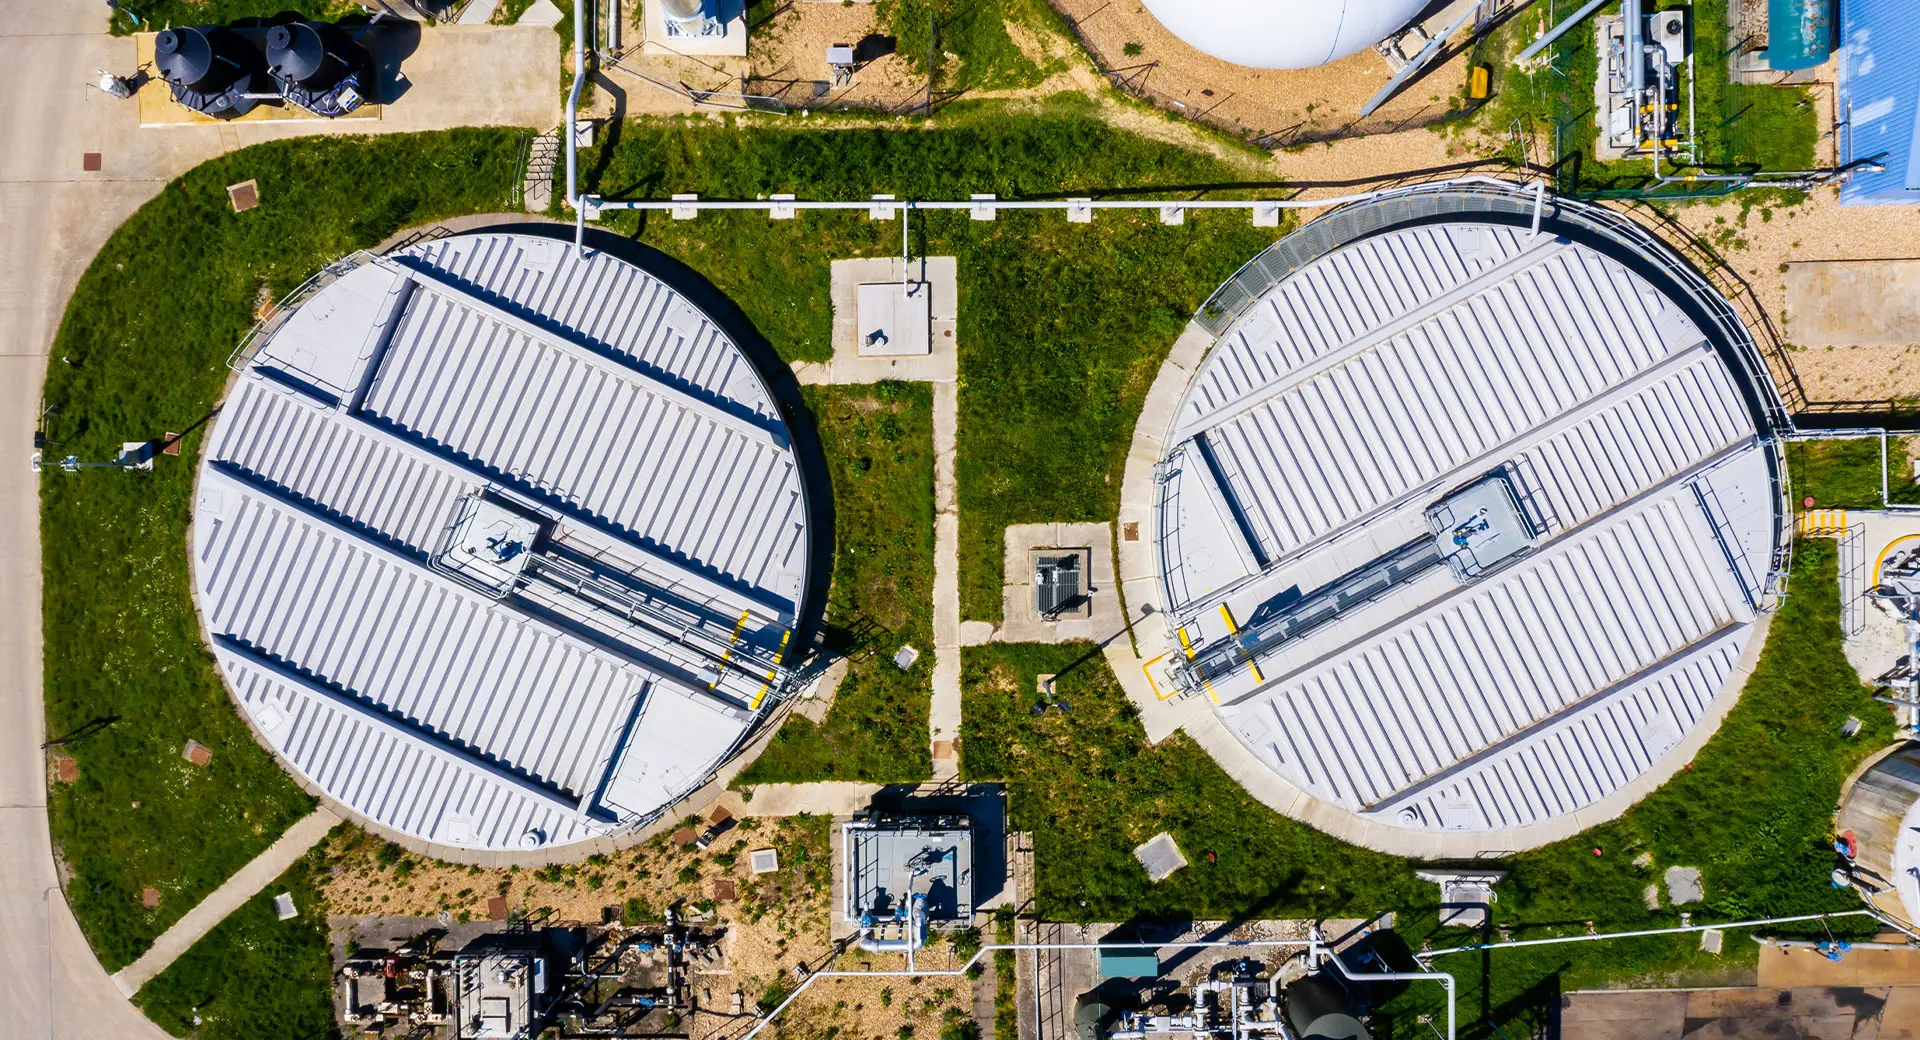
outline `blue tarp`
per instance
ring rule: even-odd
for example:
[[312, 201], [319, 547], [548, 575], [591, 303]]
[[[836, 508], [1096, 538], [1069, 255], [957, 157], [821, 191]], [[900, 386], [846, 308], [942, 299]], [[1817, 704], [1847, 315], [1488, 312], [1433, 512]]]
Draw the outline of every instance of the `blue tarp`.
[[1839, 156], [1842, 163], [1879, 156], [1885, 172], [1856, 174], [1840, 191], [1843, 205], [1920, 204], [1920, 100], [1920, 23], [1914, 0], [1841, 0], [1842, 49], [1838, 80]]

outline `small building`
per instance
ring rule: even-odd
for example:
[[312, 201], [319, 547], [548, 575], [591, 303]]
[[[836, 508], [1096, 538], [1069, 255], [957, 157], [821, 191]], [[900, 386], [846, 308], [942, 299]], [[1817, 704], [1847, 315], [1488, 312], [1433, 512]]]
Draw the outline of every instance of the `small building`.
[[455, 956], [453, 975], [455, 1037], [459, 1040], [529, 1040], [536, 1035], [551, 1001], [546, 960], [537, 942], [528, 936], [503, 934], [486, 941], [474, 943]]
[[1910, 920], [1920, 917], [1920, 742], [1910, 742], [1884, 757], [1860, 774], [1843, 796], [1834, 826], [1841, 842], [1853, 845], [1852, 874], [1855, 885], [1871, 896], [1887, 889], [1897, 890], [1904, 917]]
[[1920, 204], [1920, 165], [1914, 158], [1920, 147], [1920, 20], [1915, 19], [1912, 0], [1849, 0], [1840, 6], [1842, 48], [1838, 65], [1836, 107], [1837, 156], [1842, 165], [1869, 159], [1884, 167], [1883, 172], [1855, 172], [1841, 189], [1840, 198], [1844, 205]]
[[904, 951], [921, 947], [929, 928], [958, 928], [970, 925], [974, 912], [975, 855], [973, 822], [969, 816], [894, 817], [873, 813], [843, 823], [844, 920], [861, 928], [863, 948], [878, 951]]

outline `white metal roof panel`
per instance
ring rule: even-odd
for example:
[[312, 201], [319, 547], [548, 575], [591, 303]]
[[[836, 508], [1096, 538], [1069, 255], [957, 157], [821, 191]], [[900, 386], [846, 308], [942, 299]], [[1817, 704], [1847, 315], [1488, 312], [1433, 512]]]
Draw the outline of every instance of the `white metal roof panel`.
[[[257, 727], [290, 766], [355, 812], [431, 841], [479, 849], [576, 841], [656, 813], [706, 780], [757, 719], [795, 621], [807, 560], [804, 502], [789, 438], [764, 384], [725, 333], [658, 278], [598, 253], [583, 257], [547, 239], [504, 235], [442, 241], [331, 268], [326, 283], [282, 318], [237, 378], [211, 435], [201, 474], [192, 545], [199, 603], [220, 664]], [[535, 542], [494, 548], [532, 560], [499, 589], [476, 584], [437, 557], [491, 543], [451, 532], [481, 494]]]
[[1237, 317], [1196, 372], [1175, 417], [1159, 475], [1159, 559], [1177, 658], [1223, 647], [1260, 611], [1273, 611], [1425, 537], [1427, 507], [1491, 472], [1507, 474], [1537, 530], [1531, 548], [1477, 579], [1424, 569], [1273, 645], [1204, 685], [1224, 721], [1269, 766], [1317, 798], [1400, 827], [1479, 830], [1522, 826], [1588, 806], [1645, 772], [1699, 720], [1749, 638], [1780, 532], [1775, 447], [1758, 428], [1737, 374], [1667, 290], [1585, 243], [1504, 226], [1455, 221], [1390, 232], [1350, 242], [1292, 272]]

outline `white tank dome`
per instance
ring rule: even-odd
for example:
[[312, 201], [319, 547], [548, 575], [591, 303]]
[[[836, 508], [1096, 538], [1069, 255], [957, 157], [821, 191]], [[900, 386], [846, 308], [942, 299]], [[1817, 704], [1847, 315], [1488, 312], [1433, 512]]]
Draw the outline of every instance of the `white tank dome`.
[[1238, 65], [1271, 69], [1309, 68], [1342, 58], [1382, 41], [1407, 24], [1428, 5], [1428, 0], [1141, 0], [1158, 21], [1186, 43], [1210, 55]]

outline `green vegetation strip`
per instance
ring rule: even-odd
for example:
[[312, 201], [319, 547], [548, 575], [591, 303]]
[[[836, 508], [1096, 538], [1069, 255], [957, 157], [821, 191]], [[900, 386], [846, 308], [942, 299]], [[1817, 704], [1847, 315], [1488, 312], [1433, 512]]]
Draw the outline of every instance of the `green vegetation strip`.
[[[158, 934], [309, 811], [312, 802], [255, 741], [234, 710], [201, 640], [191, 596], [186, 543], [194, 465], [205, 427], [228, 375], [225, 362], [261, 305], [288, 292], [326, 263], [408, 226], [499, 206], [515, 176], [516, 136], [505, 132], [457, 131], [406, 137], [288, 141], [248, 149], [203, 165], [168, 186], [114, 234], [78, 284], [55, 342], [44, 395], [48, 455], [111, 460], [124, 442], [189, 430], [178, 457], [160, 456], [152, 473], [92, 470], [42, 477], [46, 728], [51, 739], [80, 735], [58, 751], [78, 760], [78, 782], [52, 786], [49, 809], [54, 843], [70, 874], [67, 897], [103, 964], [112, 971], [134, 960]], [[231, 212], [224, 185], [257, 179], [263, 204], [245, 214]], [[212, 749], [211, 765], [196, 768], [181, 753], [189, 739]], [[161, 895], [156, 909], [141, 905], [148, 886]]]
[[[1125, 920], [1136, 917], [1361, 916], [1394, 909], [1402, 939], [1444, 946], [1476, 941], [1472, 932], [1437, 929], [1436, 889], [1413, 878], [1411, 863], [1342, 844], [1255, 803], [1183, 734], [1150, 747], [1104, 661], [1085, 646], [988, 646], [965, 650], [962, 776], [1008, 780], [1013, 788], [1013, 828], [1034, 832], [1038, 915], [1048, 919]], [[1814, 539], [1799, 546], [1790, 595], [1772, 621], [1765, 650], [1736, 707], [1689, 767], [1616, 821], [1498, 864], [1511, 872], [1494, 907], [1494, 921], [1520, 939], [1582, 933], [1589, 920], [1602, 932], [1677, 925], [1673, 907], [1647, 908], [1645, 891], [1672, 865], [1700, 868], [1707, 902], [1690, 908], [1696, 921], [1733, 920], [1858, 908], [1858, 896], [1830, 888], [1832, 817], [1842, 780], [1860, 760], [1894, 737], [1891, 717], [1858, 680], [1842, 653], [1833, 543]], [[1699, 952], [1697, 935], [1518, 950], [1440, 962], [1462, 976], [1465, 1014], [1525, 1025], [1556, 1008], [1562, 989], [1624, 983], [1679, 985], [1752, 965], [1758, 947], [1734, 937], [1721, 958]], [[1151, 885], [1130, 850], [1159, 829], [1172, 832], [1191, 864], [1163, 883]], [[1036, 674], [1059, 673], [1055, 689], [1072, 711], [1033, 715]], [[1396, 1017], [1435, 1012], [1432, 995], [1414, 987], [1387, 1007]], [[1866, 723], [1854, 739], [1840, 735], [1849, 715]], [[1858, 934], [1862, 925], [1835, 922], [1835, 933]]]
[[1881, 439], [1877, 436], [1869, 437], [1794, 442], [1787, 445], [1788, 470], [1793, 479], [1791, 491], [1797, 507], [1810, 497], [1815, 508], [1880, 509], [1883, 505], [1883, 488], [1893, 504], [1920, 504], [1920, 484], [1915, 481], [1911, 459], [1912, 438], [1890, 437], [1886, 444], [1886, 465], [1883, 484]]
[[[932, 659], [933, 488], [932, 395], [928, 385], [888, 382], [869, 387], [805, 388], [805, 400], [817, 423], [832, 479], [835, 517], [835, 564], [828, 608], [829, 639], [852, 658], [831, 708], [819, 725], [797, 714], [789, 717], [762, 755], [737, 778], [736, 785], [830, 779], [912, 782], [932, 775], [927, 735]], [[923, 651], [912, 668], [904, 672], [891, 663], [894, 650], [909, 643]]]
[[[1102, 213], [1091, 225], [1069, 225], [1061, 213], [1003, 212], [995, 222], [973, 222], [964, 211], [914, 215], [911, 242], [915, 254], [959, 257], [960, 436], [957, 464], [963, 618], [999, 620], [1004, 527], [1015, 523], [1114, 519], [1124, 461], [1141, 403], [1169, 347], [1198, 305], [1229, 275], [1273, 240], [1276, 231], [1253, 228], [1244, 213], [1189, 213], [1184, 226], [1161, 227], [1155, 214]], [[865, 199], [876, 191], [917, 198], [963, 198], [980, 191], [1007, 197], [1057, 197], [1151, 188], [1173, 194], [1201, 194], [1197, 186], [1234, 182], [1235, 172], [1217, 159], [1118, 132], [1068, 103], [1053, 103], [1016, 118], [989, 104], [943, 108], [938, 131], [766, 129], [722, 134], [705, 122], [627, 124], [602, 147], [583, 152], [583, 169], [607, 198], [693, 192], [705, 198], [757, 198], [780, 192], [827, 199]], [[787, 360], [821, 361], [830, 357], [829, 262], [847, 257], [899, 255], [899, 222], [870, 222], [864, 213], [811, 212], [792, 221], [770, 221], [764, 213], [709, 213], [687, 222], [612, 212], [607, 222], [693, 264], [730, 295]]]
[[[331, 996], [332, 963], [329, 955], [326, 910], [314, 880], [327, 867], [324, 842], [210, 932], [139, 992], [135, 1001], [152, 1020], [176, 1036], [207, 1040], [329, 1040], [338, 1036]], [[291, 895], [297, 916], [280, 921], [273, 899], [283, 893]]]

